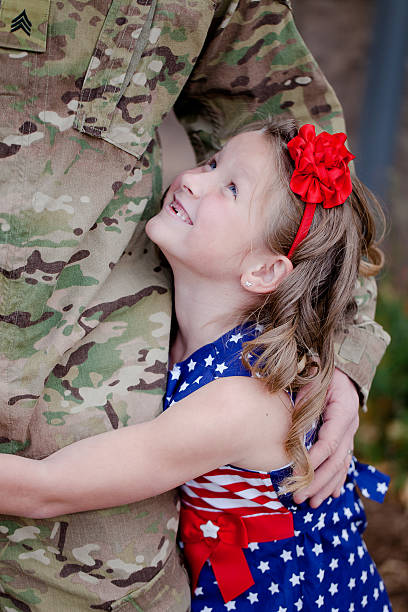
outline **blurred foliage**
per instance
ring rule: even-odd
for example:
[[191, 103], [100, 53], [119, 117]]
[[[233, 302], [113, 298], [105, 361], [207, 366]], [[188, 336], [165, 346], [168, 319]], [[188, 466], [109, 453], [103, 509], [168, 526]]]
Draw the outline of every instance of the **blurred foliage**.
[[408, 300], [395, 292], [390, 285], [385, 284], [380, 287], [376, 319], [391, 335], [391, 342], [377, 371], [370, 393], [368, 403], [368, 413], [362, 416], [356, 443], [358, 450], [358, 455], [382, 468], [392, 476], [392, 488], [400, 493], [402, 501], [408, 504], [407, 494], [408, 488]]

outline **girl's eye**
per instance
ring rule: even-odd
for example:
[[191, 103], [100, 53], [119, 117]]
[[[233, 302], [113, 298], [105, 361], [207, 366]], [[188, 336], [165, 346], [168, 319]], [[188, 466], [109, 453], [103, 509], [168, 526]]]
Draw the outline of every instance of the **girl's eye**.
[[235, 184], [234, 183], [230, 183], [232, 184], [228, 185], [228, 188], [234, 196], [235, 200], [238, 194], [238, 190]]
[[217, 167], [217, 163], [215, 159], [211, 159], [208, 163], [207, 165], [212, 169], [215, 169]]

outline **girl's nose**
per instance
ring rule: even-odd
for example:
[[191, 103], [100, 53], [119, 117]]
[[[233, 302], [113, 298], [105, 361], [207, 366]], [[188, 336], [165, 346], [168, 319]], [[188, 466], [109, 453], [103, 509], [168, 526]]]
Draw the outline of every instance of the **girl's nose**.
[[199, 175], [193, 172], [187, 172], [182, 175], [181, 180], [181, 185], [183, 190], [188, 193], [195, 198], [198, 198], [200, 194], [200, 184]]

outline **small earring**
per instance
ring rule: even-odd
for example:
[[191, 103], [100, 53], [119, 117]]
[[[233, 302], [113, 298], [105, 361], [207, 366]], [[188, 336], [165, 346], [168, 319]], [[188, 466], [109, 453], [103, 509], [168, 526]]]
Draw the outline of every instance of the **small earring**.
[[246, 280], [244, 284], [246, 288], [247, 287], [250, 287], [254, 284], [251, 282], [247, 281]]

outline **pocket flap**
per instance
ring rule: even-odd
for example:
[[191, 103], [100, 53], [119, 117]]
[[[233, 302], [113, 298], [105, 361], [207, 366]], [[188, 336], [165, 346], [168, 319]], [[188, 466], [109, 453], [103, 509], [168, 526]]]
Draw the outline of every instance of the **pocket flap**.
[[215, 10], [212, 0], [174, 0], [171, 10], [159, 0], [146, 0], [145, 4], [140, 4], [138, 12], [132, 11], [124, 12], [123, 4], [114, 1], [108, 14], [92, 58], [83, 84], [74, 127], [80, 131], [105, 140], [138, 158], [142, 156], [166, 114], [170, 111], [188, 78], [201, 51]]

